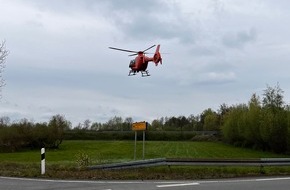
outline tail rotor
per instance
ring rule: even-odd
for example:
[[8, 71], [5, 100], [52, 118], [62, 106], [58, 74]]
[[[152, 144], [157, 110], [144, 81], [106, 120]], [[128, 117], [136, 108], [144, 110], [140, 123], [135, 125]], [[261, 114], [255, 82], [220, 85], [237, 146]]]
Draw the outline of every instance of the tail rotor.
[[159, 53], [160, 45], [158, 45], [155, 52], [153, 59], [153, 62], [155, 63], [156, 67], [160, 61], [160, 64], [162, 64], [162, 59], [160, 51]]

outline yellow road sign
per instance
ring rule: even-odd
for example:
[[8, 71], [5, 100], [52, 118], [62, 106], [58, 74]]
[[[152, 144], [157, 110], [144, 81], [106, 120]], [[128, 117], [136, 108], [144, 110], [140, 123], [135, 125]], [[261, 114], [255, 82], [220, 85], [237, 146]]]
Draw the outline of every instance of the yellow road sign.
[[132, 130], [137, 131], [143, 131], [147, 130], [147, 122], [143, 121], [144, 122], [136, 122], [132, 124]]

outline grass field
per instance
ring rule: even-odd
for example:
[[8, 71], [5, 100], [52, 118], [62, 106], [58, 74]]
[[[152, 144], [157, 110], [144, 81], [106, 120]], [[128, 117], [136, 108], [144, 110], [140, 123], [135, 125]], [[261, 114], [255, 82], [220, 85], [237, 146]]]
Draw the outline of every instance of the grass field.
[[[145, 143], [145, 159], [158, 158], [240, 158], [242, 159], [253, 158], [287, 157], [284, 155], [280, 155], [268, 152], [256, 151], [249, 149], [239, 148], [216, 142], [191, 142], [149, 141]], [[133, 160], [134, 156], [134, 141], [64, 141], [58, 150], [46, 150], [46, 159], [47, 163], [75, 163], [77, 155], [82, 152], [89, 156], [93, 165], [97, 162], [116, 162]], [[28, 151], [12, 153], [0, 153], [0, 162], [28, 162], [32, 163], [39, 162], [40, 158], [40, 150], [38, 151]], [[142, 159], [142, 143], [141, 141], [137, 143], [137, 159]]]
[[[64, 141], [58, 150], [46, 150], [46, 160], [47, 170], [46, 175], [40, 176], [40, 151], [27, 151], [11, 153], [0, 153], [0, 176], [35, 177], [69, 178], [72, 179], [192, 179], [209, 178], [232, 177], [237, 177], [255, 175], [261, 175], [261, 171], [259, 167], [174, 167], [166, 167], [146, 168], [126, 170], [110, 171], [95, 170], [91, 171], [80, 169], [77, 162], [79, 153], [82, 153], [88, 156], [91, 165], [103, 163], [121, 162], [133, 160], [134, 156], [134, 141]], [[158, 158], [238, 158], [242, 159], [257, 158], [269, 158], [288, 157], [285, 155], [280, 155], [268, 152], [257, 151], [235, 147], [221, 143], [215, 142], [193, 142], [149, 141], [145, 143], [145, 159]], [[290, 175], [290, 167], [267, 167], [262, 171], [263, 175]], [[140, 140], [137, 145], [137, 159], [142, 159], [142, 143]]]

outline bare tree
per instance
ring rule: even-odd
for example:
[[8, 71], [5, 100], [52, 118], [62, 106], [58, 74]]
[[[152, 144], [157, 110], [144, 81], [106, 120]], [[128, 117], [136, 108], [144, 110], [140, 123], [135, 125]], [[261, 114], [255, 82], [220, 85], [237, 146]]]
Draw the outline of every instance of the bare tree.
[[6, 48], [5, 41], [2, 41], [2, 44], [0, 41], [0, 98], [2, 94], [1, 92], [2, 88], [5, 84], [5, 82], [2, 75], [5, 67], [5, 62], [7, 57], [9, 53], [8, 49], [7, 51]]

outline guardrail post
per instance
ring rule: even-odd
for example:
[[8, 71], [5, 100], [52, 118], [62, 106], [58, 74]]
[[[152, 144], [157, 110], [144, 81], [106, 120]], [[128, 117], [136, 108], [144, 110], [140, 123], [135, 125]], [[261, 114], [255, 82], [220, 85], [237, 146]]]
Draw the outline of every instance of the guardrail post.
[[265, 172], [263, 164], [261, 164], [260, 167], [260, 174], [265, 174]]

